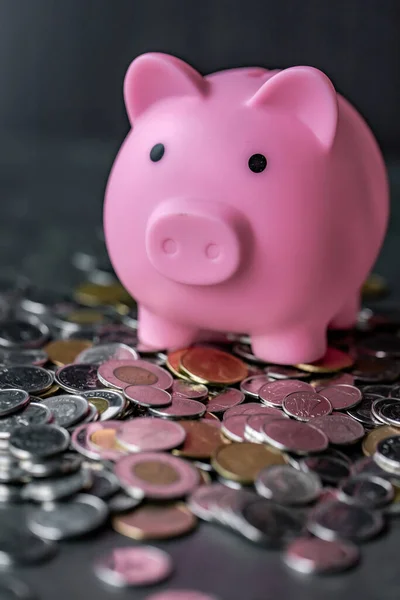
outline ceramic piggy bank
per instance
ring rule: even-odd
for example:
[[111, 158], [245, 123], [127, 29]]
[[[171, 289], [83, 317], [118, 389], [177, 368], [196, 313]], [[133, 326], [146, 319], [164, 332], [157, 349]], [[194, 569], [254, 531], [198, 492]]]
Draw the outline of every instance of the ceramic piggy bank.
[[359, 304], [360, 289], [377, 256], [384, 237], [388, 216], [388, 187], [384, 163], [374, 136], [358, 112], [335, 90], [330, 80], [318, 69], [302, 66], [273, 71], [260, 68], [238, 68], [203, 76], [185, 62], [166, 54], [150, 53], [138, 57], [129, 67], [124, 86], [125, 103], [132, 127], [116, 159], [107, 186], [104, 218], [106, 243], [113, 266], [125, 287], [139, 302], [139, 338], [148, 345], [170, 349], [184, 347], [202, 338], [207, 331], [249, 333], [253, 352], [265, 361], [284, 364], [314, 361], [325, 354], [327, 328], [346, 328], [354, 324]]

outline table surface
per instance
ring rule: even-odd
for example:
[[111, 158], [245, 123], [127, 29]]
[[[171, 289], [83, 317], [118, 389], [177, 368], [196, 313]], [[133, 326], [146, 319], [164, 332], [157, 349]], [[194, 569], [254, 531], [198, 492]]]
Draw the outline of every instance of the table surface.
[[[95, 232], [101, 225], [102, 200], [106, 181], [118, 144], [98, 141], [68, 141], [4, 138], [0, 148], [0, 187], [2, 199], [2, 218], [0, 222], [0, 274], [24, 273], [39, 285], [47, 288], [66, 289], [80, 281], [81, 277], [71, 265], [71, 256], [76, 250], [100, 254], [105, 251]], [[304, 577], [290, 571], [282, 562], [280, 552], [264, 550], [217, 526], [201, 523], [196, 533], [183, 538], [153, 544], [170, 552], [176, 569], [170, 580], [155, 589], [183, 588], [196, 589], [215, 594], [221, 600], [352, 600], [357, 597], [366, 600], [398, 600], [400, 592], [400, 572], [397, 558], [400, 545], [400, 520], [390, 523], [390, 529], [378, 538], [362, 546], [362, 560], [360, 566], [345, 574], [326, 577]], [[133, 541], [108, 529], [82, 540], [60, 544], [59, 552], [53, 560], [40, 566], [18, 569], [15, 574], [30, 584], [40, 600], [75, 600], [144, 599], [153, 589], [114, 590], [106, 587], [93, 575], [92, 564], [95, 557], [114, 547], [134, 545]], [[386, 241], [375, 270], [389, 279], [394, 299], [400, 298], [400, 161], [388, 161], [392, 190], [392, 217]]]

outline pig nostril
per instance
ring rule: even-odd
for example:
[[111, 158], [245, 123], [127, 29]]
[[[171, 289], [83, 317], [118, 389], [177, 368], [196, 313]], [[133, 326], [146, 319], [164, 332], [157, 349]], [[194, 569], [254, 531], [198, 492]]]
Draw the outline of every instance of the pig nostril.
[[174, 255], [177, 251], [177, 246], [176, 242], [172, 239], [167, 239], [163, 241], [162, 246], [163, 251], [167, 254]]
[[219, 257], [220, 253], [220, 248], [217, 244], [211, 243], [209, 244], [208, 244], [205, 250], [205, 253], [208, 259], [215, 259]]

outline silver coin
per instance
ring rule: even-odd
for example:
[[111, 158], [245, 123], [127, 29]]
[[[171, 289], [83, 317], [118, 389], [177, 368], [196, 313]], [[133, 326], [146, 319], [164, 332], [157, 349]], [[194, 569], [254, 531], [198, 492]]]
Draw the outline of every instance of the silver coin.
[[362, 393], [357, 387], [346, 384], [338, 384], [334, 385], [330, 385], [319, 389], [319, 393], [330, 401], [330, 402], [334, 411], [347, 410], [353, 408], [361, 402], [362, 398]]
[[138, 343], [138, 338], [137, 329], [130, 327], [126, 325], [105, 325], [98, 330], [98, 334], [95, 340], [95, 344], [102, 343], [122, 343], [131, 346], [136, 347]]
[[360, 345], [359, 351], [364, 354], [368, 354], [380, 358], [386, 357], [399, 358], [400, 356], [400, 338], [392, 334], [379, 333], [371, 337], [364, 339]]
[[339, 457], [321, 454], [322, 455], [309, 456], [299, 461], [299, 468], [303, 471], [308, 472], [312, 472], [318, 475], [323, 482], [330, 485], [336, 484], [350, 476], [350, 464]]
[[355, 565], [359, 560], [359, 549], [352, 543], [339, 540], [335, 541], [328, 541], [310, 537], [300, 537], [293, 541], [288, 547], [285, 552], [284, 559], [285, 564], [295, 571], [306, 574], [321, 574], [341, 572]]
[[185, 380], [180, 379], [178, 380], [174, 380], [171, 391], [174, 393], [181, 395], [187, 398], [198, 400], [203, 400], [207, 399], [208, 391], [206, 385], [193, 383]]
[[24, 296], [20, 300], [20, 305], [23, 310], [34, 315], [44, 315], [49, 311], [49, 307], [69, 301], [68, 297], [66, 295], [49, 290], [38, 289], [34, 287], [30, 287], [24, 292]]
[[[77, 332], [87, 326], [87, 318], [92, 314], [94, 314], [96, 321], [95, 325], [99, 327], [104, 324], [112, 322], [112, 311], [111, 307], [82, 308], [81, 306], [72, 303], [69, 305], [61, 305], [53, 307], [46, 316], [46, 321], [50, 327], [55, 328], [67, 333]], [[85, 317], [84, 321], [86, 321], [84, 324], [81, 317]]]
[[127, 403], [122, 393], [117, 391], [102, 388], [100, 389], [95, 389], [79, 394], [89, 402], [98, 398], [105, 400], [109, 406], [100, 414], [100, 421], [112, 420], [118, 417], [126, 407]]
[[264, 441], [264, 435], [263, 430], [265, 425], [272, 420], [281, 418], [286, 419], [290, 417], [278, 409], [270, 407], [264, 407], [259, 413], [251, 414], [245, 414], [246, 420], [244, 432], [244, 438], [261, 443]]
[[277, 503], [287, 505], [296, 505], [307, 504], [316, 499], [319, 495], [322, 487], [318, 476], [311, 472], [307, 473], [296, 470], [288, 465], [275, 465], [262, 470], [259, 474], [255, 482], [255, 486], [258, 494]]
[[263, 498], [258, 499], [245, 503], [241, 512], [241, 516], [246, 524], [243, 534], [254, 541], [273, 548], [281, 547], [286, 544], [301, 533], [303, 526], [302, 521], [293, 510], [273, 503]]
[[110, 498], [120, 490], [120, 486], [117, 477], [111, 472], [105, 469], [99, 471], [91, 470], [92, 480], [91, 486], [87, 490], [87, 494], [93, 495], [102, 499], [106, 500]]
[[242, 404], [245, 399], [245, 395], [239, 390], [235, 388], [227, 387], [222, 390], [210, 392], [209, 400], [207, 404], [207, 412], [213, 413], [220, 414], [231, 408]]
[[393, 436], [380, 441], [373, 456], [374, 461], [381, 467], [386, 470], [396, 472], [394, 473], [400, 474], [400, 435], [398, 436]]
[[284, 380], [276, 380], [270, 383], [268, 383], [262, 386], [259, 391], [259, 397], [262, 403], [274, 407], [281, 407], [284, 399], [288, 394], [299, 391], [303, 391], [315, 393], [315, 391], [310, 384], [303, 381], [292, 379], [286, 379]]
[[35, 348], [43, 345], [49, 336], [50, 332], [48, 326], [35, 317], [27, 317], [23, 319], [9, 319], [5, 321], [0, 321], [0, 346], [8, 348]]
[[53, 373], [41, 367], [26, 365], [20, 365], [22, 366], [0, 367], [0, 388], [12, 388], [21, 389], [31, 394], [33, 394], [47, 390], [53, 384], [54, 378]]
[[77, 493], [90, 486], [92, 480], [91, 473], [87, 470], [81, 470], [74, 473], [57, 477], [53, 477], [45, 479], [38, 479], [26, 484], [22, 492], [23, 499], [39, 502], [47, 502], [64, 499]]
[[99, 420], [100, 414], [95, 405], [90, 403], [88, 403], [88, 411], [84, 419], [83, 419], [77, 423], [67, 428], [70, 433], [75, 429], [76, 426], [87, 423], [91, 423], [96, 421]]
[[106, 555], [98, 558], [94, 566], [94, 571], [98, 578], [110, 585], [118, 587], [151, 585], [158, 583], [168, 577], [172, 571], [172, 561], [167, 553], [159, 549], [148, 546], [140, 546], [136, 547], [129, 547], [115, 548]]
[[2, 575], [0, 579], [0, 598], [3, 600], [38, 600], [38, 598], [27, 585], [23, 582], [17, 579], [12, 578], [8, 575], [6, 576]]
[[[97, 389], [101, 387], [100, 383], [97, 377], [97, 366], [89, 364], [73, 364], [71, 365], [67, 365], [58, 369], [55, 375], [55, 381], [60, 387], [69, 392], [79, 394], [86, 391]], [[0, 383], [1, 381], [1, 370], [0, 372]]]
[[5, 483], [0, 483], [0, 502], [9, 503], [16, 503], [23, 501], [22, 493], [23, 489], [22, 485]]
[[345, 414], [338, 412], [332, 414], [314, 418], [312, 421], [312, 425], [325, 433], [328, 438], [330, 443], [337, 445], [346, 445], [355, 443], [364, 437], [365, 433], [363, 425], [358, 421], [349, 416], [349, 414]]
[[26, 473], [22, 469], [15, 458], [13, 463], [10, 462], [7, 467], [0, 467], [0, 481], [3, 483], [22, 483], [28, 480]]
[[218, 483], [213, 483], [210, 485], [198, 487], [190, 496], [188, 502], [188, 506], [192, 513], [201, 519], [206, 521], [210, 521], [214, 520], [215, 514], [214, 516], [215, 507], [218, 503], [220, 498], [226, 493], [226, 489], [225, 485]]
[[152, 415], [164, 418], [175, 419], [188, 419], [199, 418], [203, 416], [207, 410], [205, 405], [197, 400], [192, 400], [172, 393], [172, 402], [168, 407], [149, 408], [149, 413]]
[[44, 539], [53, 540], [58, 540], [67, 539], [83, 535], [100, 527], [106, 520], [108, 513], [107, 505], [99, 498], [86, 494], [79, 494], [75, 498], [71, 499], [66, 502], [55, 502], [47, 503], [38, 508], [32, 510], [28, 518], [28, 527], [35, 534]]
[[267, 423], [263, 426], [263, 430], [265, 441], [270, 444], [279, 449], [299, 454], [305, 454], [324, 451], [328, 446], [328, 439], [325, 433], [314, 427], [308, 423], [304, 423], [287, 419], [277, 419]]
[[253, 354], [251, 347], [249, 344], [242, 343], [238, 343], [233, 345], [232, 352], [246, 361], [257, 363], [264, 363], [265, 361]]
[[274, 379], [305, 379], [309, 378], [310, 374], [308, 372], [302, 371], [293, 367], [289, 367], [281, 365], [272, 365], [265, 368], [265, 371], [267, 375]]
[[52, 417], [50, 410], [46, 407], [38, 403], [31, 402], [23, 411], [0, 419], [0, 440], [4, 441], [8, 440], [12, 432], [17, 428], [21, 426], [27, 427], [33, 425], [39, 425], [48, 423]]
[[75, 359], [74, 363], [79, 364], [86, 364], [99, 365], [110, 360], [123, 360], [125, 359], [130, 360], [139, 358], [139, 354], [132, 348], [125, 344], [117, 343], [110, 343], [106, 344], [102, 344], [96, 345], [81, 352]]
[[254, 375], [249, 377], [242, 381], [240, 385], [240, 389], [245, 395], [253, 397], [258, 399], [258, 393], [261, 388], [264, 384], [269, 383], [273, 381], [273, 379], [267, 375], [263, 374], [259, 375]]
[[73, 473], [77, 471], [81, 468], [83, 460], [81, 456], [73, 452], [67, 452], [42, 461], [36, 461], [32, 459], [27, 459], [21, 460], [19, 464], [22, 471], [31, 477], [40, 478]]
[[389, 397], [393, 388], [393, 386], [386, 384], [371, 384], [373, 385], [368, 385], [362, 388], [364, 393], [369, 393], [378, 395], [384, 397]]
[[396, 487], [400, 487], [400, 474], [396, 475], [396, 473], [386, 470], [377, 464], [373, 457], [370, 456], [361, 458], [355, 461], [352, 466], [351, 471], [353, 475], [361, 474], [365, 474], [375, 476], [382, 478], [387, 479], [393, 483]]
[[368, 427], [375, 427], [380, 424], [372, 415], [372, 405], [374, 401], [382, 398], [376, 394], [364, 393], [362, 401], [357, 406], [352, 409], [347, 411], [349, 415], [364, 425]]
[[391, 425], [395, 427], [400, 427], [400, 400], [387, 398], [375, 401], [372, 406], [372, 413], [375, 418], [380, 421], [386, 424]]
[[30, 532], [24, 524], [9, 518], [1, 517], [0, 536], [0, 567], [6, 567], [20, 565], [27, 565], [42, 562], [54, 556], [56, 552], [56, 545], [48, 541], [43, 540]]
[[46, 424], [42, 425], [32, 425], [28, 427], [19, 427], [13, 430], [9, 439], [9, 450], [15, 456], [22, 459], [34, 457], [41, 458], [46, 458], [62, 452], [67, 449], [69, 442], [69, 435], [67, 431], [55, 425]]
[[26, 391], [18, 389], [0, 389], [0, 418], [16, 412], [25, 407], [29, 403], [30, 397]]
[[[390, 391], [389, 394], [390, 397], [399, 398], [400, 398], [400, 384], [396, 384], [398, 385], [391, 386], [390, 385], [391, 389]], [[386, 394], [381, 394], [384, 395]]]
[[306, 391], [300, 391], [296, 392], [290, 393], [283, 399], [282, 407], [285, 413], [294, 418], [300, 421], [308, 421], [313, 418], [327, 415], [332, 412], [332, 408], [331, 404], [327, 398], [314, 392]]
[[0, 349], [0, 364], [4, 366], [18, 366], [23, 365], [42, 366], [48, 361], [48, 354], [42, 349], [21, 349], [11, 350]]
[[337, 539], [348, 539], [357, 542], [361, 542], [373, 537], [383, 528], [383, 520], [382, 516], [379, 512], [370, 510], [364, 507], [335, 500], [331, 501], [323, 502], [316, 506], [312, 513], [312, 517], [307, 524], [308, 530], [317, 537], [329, 541], [333, 541]]
[[366, 475], [355, 475], [342, 482], [339, 488], [340, 494], [340, 499], [367, 507], [372, 509], [381, 507], [391, 502], [394, 497], [394, 489], [391, 483], [385, 479], [376, 476]]
[[144, 497], [144, 493], [142, 498], [133, 498], [121, 490], [111, 497], [107, 502], [109, 510], [111, 514], [118, 514], [130, 511], [140, 504]]
[[89, 405], [87, 399], [79, 395], [74, 395], [60, 395], [47, 398], [42, 400], [41, 404], [48, 407], [53, 416], [54, 423], [61, 427], [68, 428], [81, 421], [89, 413]]

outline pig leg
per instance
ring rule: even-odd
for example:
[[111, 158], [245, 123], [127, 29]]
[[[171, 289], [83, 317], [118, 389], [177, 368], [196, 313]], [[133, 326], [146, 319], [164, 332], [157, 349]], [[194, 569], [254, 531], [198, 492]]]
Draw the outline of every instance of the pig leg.
[[361, 295], [357, 294], [344, 304], [342, 308], [332, 320], [329, 325], [329, 329], [350, 329], [355, 325], [360, 305], [360, 296]]
[[310, 327], [303, 326], [296, 329], [281, 332], [262, 336], [252, 336], [251, 342], [253, 353], [260, 358], [271, 363], [292, 365], [312, 362], [317, 360], [324, 356], [327, 347], [326, 336], [326, 326], [317, 327], [314, 325]]
[[140, 341], [150, 346], [157, 348], [169, 349], [185, 347], [191, 344], [198, 338], [199, 330], [167, 320], [155, 314], [140, 304], [138, 310], [138, 334]]

